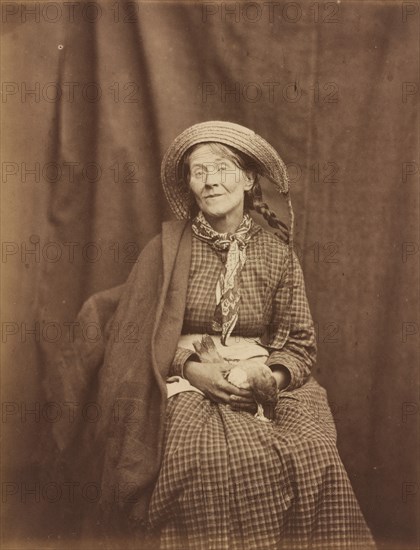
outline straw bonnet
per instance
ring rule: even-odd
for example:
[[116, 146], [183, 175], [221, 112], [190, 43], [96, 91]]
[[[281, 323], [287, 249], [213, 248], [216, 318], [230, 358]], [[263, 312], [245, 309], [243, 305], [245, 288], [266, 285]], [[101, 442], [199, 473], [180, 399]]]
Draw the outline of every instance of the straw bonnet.
[[216, 142], [233, 147], [249, 156], [257, 164], [260, 174], [275, 184], [280, 193], [288, 194], [289, 184], [285, 165], [275, 150], [267, 141], [251, 130], [238, 124], [224, 121], [208, 121], [191, 126], [183, 131], [171, 144], [163, 159], [161, 169], [161, 175], [164, 192], [172, 210], [178, 219], [188, 219], [190, 215], [190, 195], [187, 182], [183, 180], [182, 170], [183, 166], [183, 156], [189, 148], [199, 143]]

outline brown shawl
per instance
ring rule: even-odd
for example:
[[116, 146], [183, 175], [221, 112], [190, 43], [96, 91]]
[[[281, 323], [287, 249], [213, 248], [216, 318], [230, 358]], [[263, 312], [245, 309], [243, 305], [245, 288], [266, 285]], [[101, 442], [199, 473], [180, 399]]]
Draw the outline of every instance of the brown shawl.
[[[100, 412], [99, 421], [91, 423], [79, 415], [71, 422], [64, 418], [53, 426], [54, 437], [63, 457], [72, 448], [70, 461], [79, 463], [79, 478], [100, 486], [102, 518], [110, 518], [119, 513], [140, 520], [144, 518], [153, 485], [160, 467], [166, 402], [166, 378], [182, 328], [191, 256], [191, 228], [189, 222], [164, 222], [161, 235], [153, 238], [143, 250], [126, 283], [118, 287], [94, 295], [84, 305], [78, 317], [80, 328], [72, 345], [64, 349], [60, 360], [56, 366], [54, 378], [50, 377], [45, 383], [48, 397], [57, 402], [77, 402], [82, 406], [91, 401]], [[82, 329], [88, 322], [101, 326], [104, 338], [95, 343], [88, 343], [82, 336]]]

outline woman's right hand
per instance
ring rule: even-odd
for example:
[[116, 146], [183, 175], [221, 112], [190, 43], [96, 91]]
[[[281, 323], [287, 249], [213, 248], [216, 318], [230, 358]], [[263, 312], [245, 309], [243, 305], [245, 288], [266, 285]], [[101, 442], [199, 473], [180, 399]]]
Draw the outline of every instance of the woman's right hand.
[[226, 370], [226, 364], [222, 362], [220, 363], [204, 363], [188, 360], [184, 366], [184, 377], [195, 387], [199, 389], [210, 399], [215, 402], [228, 404], [242, 410], [251, 410], [255, 409], [255, 400], [253, 399], [251, 390], [239, 388], [230, 383], [224, 378], [223, 374]]

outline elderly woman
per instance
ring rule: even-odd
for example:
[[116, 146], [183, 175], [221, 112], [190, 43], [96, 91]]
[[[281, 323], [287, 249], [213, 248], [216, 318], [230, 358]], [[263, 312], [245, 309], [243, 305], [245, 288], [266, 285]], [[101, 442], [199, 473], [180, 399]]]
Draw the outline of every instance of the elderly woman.
[[[82, 310], [79, 322], [99, 322], [108, 336], [106, 345], [89, 349], [82, 343], [71, 358], [83, 363], [83, 373], [71, 390], [81, 395], [93, 380], [99, 381], [96, 399], [104, 413], [99, 423], [84, 432], [86, 454], [98, 457], [92, 470], [100, 474], [102, 515], [98, 522], [129, 518], [134, 529], [143, 530], [151, 548], [172, 549], [366, 549], [374, 546], [337, 451], [335, 431], [325, 392], [310, 375], [316, 354], [314, 327], [307, 301], [301, 269], [293, 250], [293, 218], [285, 166], [275, 150], [259, 135], [234, 123], [212, 121], [189, 127], [172, 143], [162, 163], [162, 181], [169, 204], [180, 221], [163, 223], [162, 234], [154, 238], [144, 249], [126, 284], [90, 298]], [[250, 384], [233, 384], [225, 374], [235, 361], [246, 367], [266, 366], [277, 393], [271, 422], [256, 416], [256, 397]], [[288, 200], [290, 217], [289, 229], [263, 201], [258, 175], [268, 178]], [[211, 364], [196, 350], [204, 334], [211, 335], [218, 355]], [[139, 327], [135, 337], [112, 338], [115, 325]], [[274, 231], [263, 229], [248, 213], [252, 210], [262, 215]]]

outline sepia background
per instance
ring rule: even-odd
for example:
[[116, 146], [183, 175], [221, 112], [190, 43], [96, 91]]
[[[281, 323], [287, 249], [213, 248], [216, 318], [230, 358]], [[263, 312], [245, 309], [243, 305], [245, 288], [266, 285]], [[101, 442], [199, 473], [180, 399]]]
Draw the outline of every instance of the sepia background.
[[[52, 374], [54, 354], [70, 333], [71, 324], [84, 300], [94, 292], [124, 282], [139, 251], [171, 215], [160, 187], [160, 160], [177, 133], [193, 123], [214, 119], [230, 120], [252, 128], [275, 147], [289, 167], [296, 222], [297, 250], [302, 262], [309, 301], [317, 329], [319, 350], [315, 376], [327, 390], [337, 426], [339, 450], [366, 518], [381, 548], [417, 549], [416, 504], [419, 495], [417, 430], [418, 422], [417, 354], [419, 341], [418, 298], [418, 188], [419, 6], [417, 2], [368, 1], [306, 2], [119, 2], [74, 2], [73, 12], [61, 2], [2, 3], [2, 176], [3, 224], [2, 228], [3, 312], [2, 338], [3, 532], [4, 548], [59, 548], [77, 534], [77, 513], [63, 496], [54, 497], [49, 462], [54, 447], [50, 434], [58, 407], [45, 407], [44, 385]], [[267, 188], [270, 204], [282, 208], [280, 199]]]

